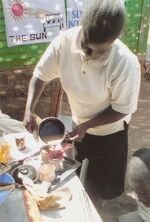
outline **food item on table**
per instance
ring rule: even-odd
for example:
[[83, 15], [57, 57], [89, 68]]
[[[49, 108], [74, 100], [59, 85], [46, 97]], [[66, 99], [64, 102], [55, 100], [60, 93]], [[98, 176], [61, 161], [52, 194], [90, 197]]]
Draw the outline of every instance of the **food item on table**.
[[67, 203], [71, 200], [72, 196], [71, 192], [70, 192], [69, 188], [65, 188], [63, 189], [62, 189], [58, 191], [51, 192], [51, 193], [44, 196], [36, 196], [34, 197], [38, 205], [40, 210], [46, 211], [49, 210], [54, 210], [63, 209], [65, 208]]
[[26, 208], [26, 209], [28, 215], [29, 221], [36, 222], [40, 222], [42, 221], [40, 212], [36, 202], [32, 195], [26, 190], [21, 191], [23, 192], [23, 197]]
[[11, 155], [11, 148], [9, 144], [5, 141], [4, 141], [0, 147], [0, 162], [3, 163], [7, 163], [13, 159]]
[[25, 141], [24, 137], [20, 137], [22, 138], [15, 138], [17, 148], [19, 149], [17, 150], [23, 150], [27, 147], [25, 145]]
[[39, 178], [41, 182], [45, 181], [48, 182], [52, 182], [55, 178], [56, 177], [55, 170], [55, 166], [53, 164], [49, 163], [42, 163], [39, 170]]
[[43, 182], [40, 184], [34, 184], [33, 181], [29, 180], [26, 177], [25, 179], [23, 182], [23, 183], [26, 188], [30, 193], [35, 200], [40, 210], [46, 211], [47, 210], [54, 210], [61, 209], [65, 208], [67, 203], [71, 200], [72, 196], [72, 195], [69, 188], [64, 188], [60, 190], [51, 192], [52, 193], [47, 193], [50, 185], [51, 184], [47, 182]]
[[40, 210], [44, 210], [45, 211], [51, 209], [59, 209], [60, 203], [59, 205], [59, 200], [61, 199], [60, 195], [56, 194], [49, 194], [51, 195], [47, 195], [46, 197], [36, 197], [35, 199], [38, 205]]

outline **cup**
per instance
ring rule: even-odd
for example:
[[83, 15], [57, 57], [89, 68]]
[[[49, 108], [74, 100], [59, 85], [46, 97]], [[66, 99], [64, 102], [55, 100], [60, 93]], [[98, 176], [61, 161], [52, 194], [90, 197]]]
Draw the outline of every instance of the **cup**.
[[41, 182], [45, 181], [46, 182], [52, 182], [55, 178], [56, 177], [55, 172], [55, 166], [53, 164], [49, 163], [42, 163], [39, 170], [39, 178]]
[[15, 138], [16, 145], [18, 150], [24, 150], [26, 148], [25, 145], [25, 139], [23, 135], [17, 135]]

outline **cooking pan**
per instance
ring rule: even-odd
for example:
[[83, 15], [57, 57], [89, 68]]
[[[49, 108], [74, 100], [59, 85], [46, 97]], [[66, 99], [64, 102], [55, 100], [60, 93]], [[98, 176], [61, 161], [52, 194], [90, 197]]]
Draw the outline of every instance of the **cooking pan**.
[[47, 117], [40, 122], [39, 127], [39, 131], [38, 133], [41, 140], [45, 143], [49, 145], [55, 145], [59, 144], [64, 140], [66, 136], [66, 132], [65, 127], [62, 121], [55, 117]]

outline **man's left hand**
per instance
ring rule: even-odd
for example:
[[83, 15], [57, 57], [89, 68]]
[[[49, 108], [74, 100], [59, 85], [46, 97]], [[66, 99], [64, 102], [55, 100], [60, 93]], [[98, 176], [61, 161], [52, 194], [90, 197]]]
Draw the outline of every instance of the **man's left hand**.
[[85, 123], [81, 123], [83, 124], [80, 124], [77, 126], [75, 128], [72, 132], [69, 132], [69, 138], [72, 142], [73, 141], [81, 142], [84, 137], [87, 130], [88, 129], [86, 124]]

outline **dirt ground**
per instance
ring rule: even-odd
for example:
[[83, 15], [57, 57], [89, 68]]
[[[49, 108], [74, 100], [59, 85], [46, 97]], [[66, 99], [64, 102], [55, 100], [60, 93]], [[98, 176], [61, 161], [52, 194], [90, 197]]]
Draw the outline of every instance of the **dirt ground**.
[[[132, 120], [130, 124], [129, 131], [129, 158], [135, 150], [144, 147], [150, 148], [150, 92], [149, 94], [150, 86], [150, 80], [146, 80], [144, 76], [142, 74], [142, 78], [141, 87], [139, 101], [138, 105], [138, 109], [134, 115], [133, 114]], [[107, 202], [104, 208], [100, 208], [100, 205], [97, 206], [97, 209], [104, 222], [117, 222], [120, 215], [136, 210], [136, 205], [134, 201], [124, 193], [124, 194], [117, 198], [113, 200]], [[126, 184], [126, 189], [128, 189], [128, 187]]]

